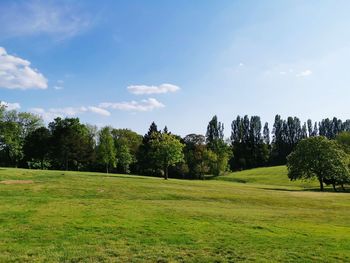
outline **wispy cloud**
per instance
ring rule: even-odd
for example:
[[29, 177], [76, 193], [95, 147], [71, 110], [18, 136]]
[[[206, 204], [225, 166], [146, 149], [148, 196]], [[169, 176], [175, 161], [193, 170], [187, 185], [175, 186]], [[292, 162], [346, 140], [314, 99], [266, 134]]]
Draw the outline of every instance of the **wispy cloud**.
[[125, 102], [106, 102], [99, 104], [99, 107], [103, 108], [107, 108], [125, 111], [136, 111], [140, 112], [151, 111], [158, 108], [162, 108], [166, 106], [154, 98], [149, 98], [139, 102], [135, 101]]
[[6, 110], [17, 110], [21, 108], [20, 104], [16, 102], [17, 103], [11, 103], [3, 101], [0, 101], [0, 106], [4, 106]]
[[27, 60], [14, 56], [7, 54], [6, 49], [0, 46], [0, 88], [17, 89], [47, 89], [47, 80], [37, 69], [30, 67], [31, 63]]
[[312, 73], [313, 72], [309, 69], [305, 70], [297, 74], [296, 73], [296, 77], [306, 77], [311, 75]]
[[88, 107], [83, 106], [81, 107], [75, 107], [53, 108], [48, 109], [40, 108], [30, 108], [29, 111], [40, 116], [46, 121], [50, 121], [57, 117], [62, 117], [60, 118], [69, 117], [73, 117], [79, 115], [79, 114], [88, 113], [88, 112], [104, 116], [110, 116], [111, 114], [110, 112], [106, 110], [99, 107], [92, 106], [88, 106]]
[[54, 86], [53, 88], [56, 90], [61, 90], [65, 88], [61, 86], [60, 86]]
[[6, 1], [0, 4], [1, 13], [0, 20], [0, 38], [4, 38], [35, 35], [42, 34], [47, 34], [59, 39], [71, 37], [83, 31], [89, 27], [91, 23], [91, 20], [88, 14], [79, 8], [71, 3], [61, 1], [56, 4], [51, 1], [32, 1]]
[[152, 94], [157, 94], [170, 93], [178, 91], [180, 89], [178, 86], [171, 84], [170, 84], [165, 83], [158, 86], [138, 85], [132, 85], [127, 87], [127, 90], [133, 94], [137, 95]]

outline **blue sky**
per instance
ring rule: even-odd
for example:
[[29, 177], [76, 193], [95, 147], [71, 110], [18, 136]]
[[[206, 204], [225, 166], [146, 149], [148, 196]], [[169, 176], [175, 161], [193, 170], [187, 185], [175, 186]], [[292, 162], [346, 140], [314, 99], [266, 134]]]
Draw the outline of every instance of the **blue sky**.
[[77, 116], [84, 122], [100, 126], [111, 125], [117, 128], [130, 128], [142, 134], [146, 132], [151, 122], [155, 121], [159, 127], [167, 126], [172, 132], [182, 135], [194, 132], [205, 133], [207, 123], [215, 113], [225, 124], [225, 134], [229, 136], [231, 120], [238, 114], [258, 115], [271, 126], [275, 114], [300, 117], [304, 122], [308, 118], [315, 120], [335, 116], [345, 119], [349, 118], [350, 77], [349, 71], [350, 51], [350, 1], [208, 1], [47, 1], [2, 1], [0, 7], [0, 100], [7, 103], [9, 107], [42, 115], [47, 121], [57, 116]]

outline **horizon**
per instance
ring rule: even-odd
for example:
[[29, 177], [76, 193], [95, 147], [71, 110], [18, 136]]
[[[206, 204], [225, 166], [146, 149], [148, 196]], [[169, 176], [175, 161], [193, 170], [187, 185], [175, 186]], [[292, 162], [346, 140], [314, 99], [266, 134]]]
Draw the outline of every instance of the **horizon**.
[[225, 137], [229, 137], [231, 121], [238, 115], [260, 116], [262, 123], [268, 122], [271, 132], [275, 115], [279, 114], [284, 119], [290, 116], [297, 116], [303, 122], [310, 118], [313, 122], [334, 116], [343, 120], [348, 119], [349, 76], [346, 71], [347, 60], [350, 56], [350, 34], [347, 30], [350, 20], [347, 13], [350, 3], [346, 1], [339, 1], [336, 6], [330, 1], [267, 1], [260, 3], [249, 1], [191, 2], [187, 1], [167, 2], [155, 1], [151, 2], [133, 1], [125, 3], [112, 1], [97, 2], [93, 1], [1, 1], [0, 6], [0, 61], [0, 100], [6, 102], [13, 109], [40, 114], [47, 123], [55, 117], [79, 117], [82, 122], [102, 126], [108, 125], [118, 128], [127, 128], [144, 135], [153, 120], [161, 130], [166, 125], [172, 133], [184, 136], [191, 133], [205, 134], [207, 124], [215, 114], [225, 126]]

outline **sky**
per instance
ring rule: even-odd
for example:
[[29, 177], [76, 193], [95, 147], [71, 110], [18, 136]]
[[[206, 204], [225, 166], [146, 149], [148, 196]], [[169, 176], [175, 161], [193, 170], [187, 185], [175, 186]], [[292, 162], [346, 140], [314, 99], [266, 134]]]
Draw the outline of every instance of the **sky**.
[[142, 1], [133, 0], [127, 1], [106, 0], [102, 1], [36, 1], [0, 0], [0, 101], [11, 109], [31, 112], [42, 116], [47, 124], [56, 117], [79, 117], [83, 123], [95, 124], [100, 127], [110, 125], [116, 128], [129, 128], [141, 134], [146, 133], [152, 120], [162, 129], [166, 124], [170, 131], [183, 136], [190, 133], [205, 133], [208, 121], [215, 115], [225, 124], [225, 135], [229, 137], [231, 121], [238, 115], [259, 115], [263, 122], [268, 121], [271, 128], [275, 114], [279, 114], [284, 118], [297, 115], [303, 122], [310, 118], [314, 121], [335, 116], [345, 120], [349, 118], [350, 78], [349, 70], [350, 56], [350, 1], [294, 0], [288, 1], [212, 0]]

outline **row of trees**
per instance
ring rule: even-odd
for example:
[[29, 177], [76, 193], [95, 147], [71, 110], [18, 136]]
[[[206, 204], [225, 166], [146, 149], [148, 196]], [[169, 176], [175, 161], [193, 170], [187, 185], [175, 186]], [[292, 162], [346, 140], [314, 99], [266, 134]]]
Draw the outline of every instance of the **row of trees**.
[[272, 139], [271, 141], [270, 131], [268, 123], [262, 124], [259, 116], [254, 116], [250, 117], [246, 116], [242, 117], [238, 116], [231, 124], [231, 135], [230, 140], [233, 152], [233, 156], [230, 161], [230, 166], [232, 170], [251, 168], [272, 165], [281, 165], [286, 163], [287, 157], [295, 148], [301, 140], [310, 137], [323, 136], [329, 139], [335, 139], [338, 134], [345, 131], [350, 131], [350, 120], [343, 121], [337, 118], [329, 119], [323, 119], [322, 121], [313, 123], [310, 119], [303, 123], [296, 117], [289, 117], [283, 120], [280, 115], [276, 115], [272, 129]]
[[96, 126], [80, 123], [79, 118], [56, 118], [45, 127], [42, 121], [38, 116], [28, 113], [8, 111], [2, 106], [0, 112], [0, 166], [6, 166], [50, 169], [100, 171], [124, 173], [133, 173], [146, 175], [195, 179], [201, 179], [207, 174], [218, 176], [228, 170], [237, 170], [277, 164], [285, 164], [288, 156], [303, 138], [314, 137], [320, 135], [333, 139], [341, 132], [350, 130], [350, 121], [343, 122], [337, 118], [325, 119], [318, 123], [314, 123], [310, 120], [303, 124], [295, 117], [289, 117], [285, 120], [276, 115], [271, 134], [268, 123], [262, 124], [259, 116], [238, 116], [232, 121], [230, 138], [225, 140], [224, 135], [224, 126], [215, 115], [208, 124], [206, 135], [190, 134], [183, 138], [168, 131], [167, 127], [160, 131], [156, 124], [152, 123], [147, 133], [142, 136], [128, 129], [115, 129], [111, 127], [104, 127], [98, 130]]

